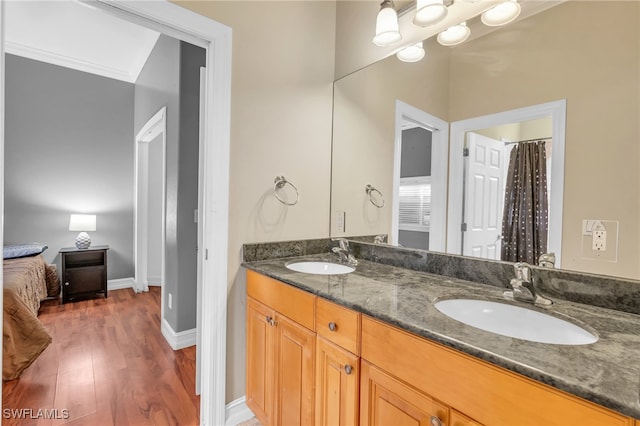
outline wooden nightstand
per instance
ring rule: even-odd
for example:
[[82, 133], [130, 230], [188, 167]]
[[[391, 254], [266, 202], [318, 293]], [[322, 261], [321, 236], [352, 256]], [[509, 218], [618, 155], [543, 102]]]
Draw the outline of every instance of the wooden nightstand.
[[107, 254], [108, 246], [103, 245], [101, 246], [93, 246], [88, 249], [66, 248], [60, 248], [62, 281], [62, 299], [63, 303], [96, 296], [102, 294], [107, 298]]

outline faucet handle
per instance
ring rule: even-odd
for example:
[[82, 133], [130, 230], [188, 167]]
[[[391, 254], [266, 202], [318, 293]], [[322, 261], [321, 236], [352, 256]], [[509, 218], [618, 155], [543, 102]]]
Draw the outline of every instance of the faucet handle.
[[349, 248], [349, 244], [348, 240], [344, 239], [345, 238], [342, 238], [338, 239], [338, 240], [340, 248], [344, 250], [348, 250]]
[[518, 262], [514, 264], [514, 271], [517, 279], [526, 282], [531, 282], [531, 266], [524, 262]]
[[555, 253], [551, 252], [549, 253], [545, 253], [539, 256], [538, 262], [538, 266], [543, 267], [553, 268], [555, 267], [556, 257]]

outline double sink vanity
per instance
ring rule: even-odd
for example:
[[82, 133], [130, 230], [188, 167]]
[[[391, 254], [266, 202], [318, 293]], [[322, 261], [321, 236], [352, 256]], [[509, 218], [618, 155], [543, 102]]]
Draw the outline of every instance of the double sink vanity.
[[[340, 262], [330, 239], [297, 242], [244, 245], [244, 264], [247, 270], [247, 404], [263, 424], [344, 425], [420, 424], [443, 425], [640, 425], [640, 370], [640, 321], [636, 294], [619, 295], [598, 305], [582, 303], [591, 296], [574, 294], [571, 282], [577, 278], [532, 267], [534, 281], [554, 303], [545, 307], [505, 298], [514, 264], [404, 249], [352, 241], [350, 245], [358, 264]], [[621, 286], [598, 276], [585, 276], [584, 280], [601, 280], [603, 285]], [[558, 289], [567, 290], [567, 298], [559, 297]]]

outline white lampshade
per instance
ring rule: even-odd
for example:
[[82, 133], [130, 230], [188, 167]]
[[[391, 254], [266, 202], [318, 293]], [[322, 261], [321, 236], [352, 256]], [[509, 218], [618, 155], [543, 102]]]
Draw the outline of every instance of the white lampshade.
[[517, 18], [521, 11], [521, 7], [517, 0], [507, 0], [482, 13], [481, 20], [486, 26], [498, 26], [508, 24]]
[[71, 214], [70, 218], [69, 227], [69, 231], [96, 231], [96, 215], [78, 214]]
[[78, 214], [70, 214], [69, 231], [80, 231], [76, 239], [75, 244], [78, 249], [88, 249], [91, 245], [91, 240], [86, 231], [96, 231], [96, 215]]
[[373, 39], [373, 43], [378, 46], [387, 46], [396, 43], [402, 39], [402, 37], [399, 31], [399, 26], [397, 14], [393, 6], [393, 2], [390, 0], [384, 0], [381, 4], [381, 8], [377, 16], [376, 23], [376, 33]]
[[397, 58], [404, 62], [416, 62], [421, 60], [425, 55], [425, 51], [423, 47], [423, 42], [421, 41], [406, 47], [396, 53]]
[[446, 30], [438, 34], [437, 41], [442, 45], [447, 46], [451, 46], [456, 45], [462, 43], [467, 40], [471, 33], [469, 28], [467, 26], [465, 21], [460, 24], [450, 27]]
[[444, 4], [444, 0], [417, 0], [416, 5], [416, 12], [413, 20], [414, 24], [421, 26], [430, 26], [436, 24], [441, 21], [447, 16], [448, 10]]

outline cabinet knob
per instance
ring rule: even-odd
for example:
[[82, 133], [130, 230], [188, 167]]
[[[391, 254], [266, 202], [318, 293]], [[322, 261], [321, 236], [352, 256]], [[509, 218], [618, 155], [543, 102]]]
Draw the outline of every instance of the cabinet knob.
[[266, 316], [265, 319], [266, 322], [271, 326], [275, 326], [276, 323], [274, 319], [270, 316]]
[[352, 366], [348, 365], [344, 366], [345, 372], [348, 376], [349, 375], [352, 373]]
[[69, 286], [69, 282], [65, 282], [64, 286], [65, 284], [65, 286]]
[[335, 331], [337, 328], [337, 327], [336, 323], [332, 322], [329, 322], [328, 325], [329, 330], [331, 331]]
[[430, 421], [431, 426], [442, 426], [442, 421], [436, 416], [431, 416]]

